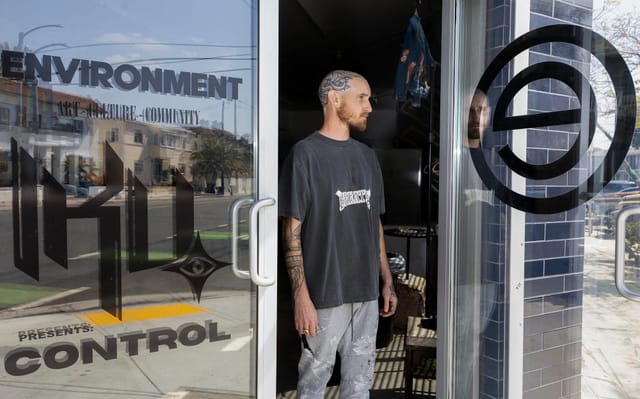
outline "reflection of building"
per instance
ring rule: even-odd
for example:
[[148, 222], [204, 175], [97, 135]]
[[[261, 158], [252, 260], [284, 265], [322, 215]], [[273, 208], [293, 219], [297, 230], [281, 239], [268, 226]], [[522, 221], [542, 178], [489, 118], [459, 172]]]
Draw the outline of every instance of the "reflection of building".
[[61, 180], [64, 175], [66, 154], [78, 148], [86, 137], [89, 126], [89, 119], [82, 116], [80, 111], [90, 105], [96, 106], [95, 101], [85, 97], [77, 96], [0, 77], [0, 185], [6, 186], [11, 184], [10, 159], [10, 138], [16, 139], [21, 147], [34, 156], [39, 166], [44, 167]]
[[[19, 145], [35, 158], [38, 165], [38, 172], [44, 167], [61, 183], [66, 186], [68, 194], [90, 194], [89, 186], [102, 186], [104, 182], [104, 144], [108, 143], [122, 161], [125, 170], [130, 169], [144, 185], [151, 186], [168, 186], [173, 183], [173, 170], [179, 170], [189, 182], [193, 181], [193, 154], [201, 148], [203, 140], [213, 139], [229, 143], [240, 150], [240, 154], [249, 154], [249, 144], [244, 140], [237, 141], [231, 133], [218, 129], [210, 129], [197, 126], [187, 128], [136, 121], [95, 117], [103, 106], [92, 99], [0, 77], [0, 186], [11, 186], [10, 138], [16, 139]], [[249, 193], [252, 185], [246, 171], [230, 168], [229, 164], [239, 164], [215, 159], [216, 167], [229, 169], [226, 176], [222, 173], [213, 179], [212, 187], [224, 188], [221, 193]], [[198, 188], [205, 189], [200, 182], [193, 182]]]
[[141, 122], [100, 119], [92, 120], [91, 143], [92, 152], [96, 157], [93, 161], [99, 168], [103, 163], [103, 144], [107, 141], [124, 163], [124, 168], [132, 171], [142, 183], [148, 186], [157, 185], [168, 185], [172, 182], [171, 171], [177, 168], [190, 182], [191, 178], [190, 165], [192, 152], [196, 145], [196, 133], [183, 128], [153, 125]]

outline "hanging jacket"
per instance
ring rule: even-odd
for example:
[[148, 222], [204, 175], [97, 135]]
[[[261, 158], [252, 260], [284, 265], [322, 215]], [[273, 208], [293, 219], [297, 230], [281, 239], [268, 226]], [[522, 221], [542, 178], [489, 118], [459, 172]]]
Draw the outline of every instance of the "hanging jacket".
[[402, 47], [402, 50], [396, 73], [394, 89], [394, 98], [398, 101], [405, 101], [409, 93], [412, 97], [412, 102], [414, 106], [420, 106], [420, 102], [422, 97], [426, 96], [428, 89], [423, 83], [429, 70], [433, 60], [426, 37], [423, 30], [420, 18], [414, 14], [410, 19]]

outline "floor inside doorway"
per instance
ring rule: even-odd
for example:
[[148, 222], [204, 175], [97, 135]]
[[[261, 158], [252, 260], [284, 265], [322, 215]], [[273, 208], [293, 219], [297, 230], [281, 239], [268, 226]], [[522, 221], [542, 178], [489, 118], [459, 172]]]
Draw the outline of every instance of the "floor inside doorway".
[[[405, 353], [404, 346], [404, 334], [395, 333], [391, 342], [388, 346], [377, 350], [375, 370], [374, 373], [374, 383], [370, 395], [370, 399], [401, 399], [405, 398], [404, 382]], [[413, 378], [414, 387], [413, 394], [413, 399], [420, 399], [435, 398], [435, 380], [423, 378]], [[336, 385], [328, 388], [325, 397], [327, 399], [339, 399], [339, 389]], [[278, 399], [295, 399], [295, 391], [288, 391], [278, 396]]]

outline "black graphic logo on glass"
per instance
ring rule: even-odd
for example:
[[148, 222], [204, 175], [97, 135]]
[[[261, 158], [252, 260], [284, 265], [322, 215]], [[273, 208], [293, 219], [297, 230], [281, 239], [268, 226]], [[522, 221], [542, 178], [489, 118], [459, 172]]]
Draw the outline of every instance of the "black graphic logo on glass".
[[[99, 296], [101, 308], [118, 318], [122, 319], [122, 300], [121, 279], [122, 271], [121, 246], [120, 206], [104, 204], [123, 190], [125, 184], [123, 162], [106, 141], [104, 145], [105, 173], [104, 178], [106, 189], [96, 196], [75, 207], [67, 206], [65, 188], [43, 167], [43, 198], [42, 202], [44, 250], [45, 255], [68, 270], [67, 219], [97, 219], [99, 242]], [[148, 227], [148, 189], [127, 168], [126, 229], [128, 271], [132, 273], [155, 268], [180, 274], [188, 281], [195, 299], [199, 302], [205, 282], [212, 273], [230, 264], [210, 257], [203, 247], [199, 234], [194, 229], [194, 211], [193, 188], [179, 172], [175, 170], [174, 225], [174, 257], [169, 259], [149, 260]], [[11, 145], [13, 192], [12, 203], [14, 264], [19, 270], [39, 281], [40, 276], [38, 224], [36, 160], [12, 138]]]
[[[476, 90], [476, 96], [488, 93], [492, 84], [504, 67], [520, 53], [537, 45], [551, 43], [567, 43], [585, 49], [603, 65], [608, 74], [616, 95], [616, 112], [614, 136], [603, 160], [586, 179], [570, 190], [557, 196], [543, 197], [531, 197], [515, 192], [501, 182], [489, 166], [482, 150], [481, 137], [478, 146], [469, 146], [474, 165], [485, 185], [494, 191], [496, 196], [506, 204], [526, 212], [545, 214], [567, 211], [592, 198], [611, 180], [623, 162], [632, 140], [636, 116], [636, 97], [633, 79], [623, 58], [611, 43], [597, 33], [582, 27], [570, 25], [552, 25], [533, 30], [518, 38], [504, 48], [490, 64], [481, 78]], [[507, 144], [498, 151], [498, 155], [507, 167], [524, 178], [539, 180], [554, 178], [565, 174], [577, 165], [586, 154], [586, 148], [592, 145], [597, 117], [597, 106], [594, 92], [587, 78], [574, 66], [559, 61], [544, 61], [530, 66], [515, 75], [505, 87], [497, 100], [491, 125], [494, 132], [521, 129], [577, 124], [584, 120], [583, 114], [588, 111], [587, 132], [581, 131], [566, 153], [556, 160], [546, 164], [532, 164], [521, 160]], [[557, 80], [567, 85], [574, 93], [580, 103], [580, 108], [517, 116], [508, 116], [509, 108], [515, 95], [529, 84], [542, 79]], [[469, 139], [478, 139], [476, 129], [469, 129]], [[588, 133], [586, 145], [581, 136]], [[587, 97], [588, 106], [582, 102]], [[473, 124], [470, 113], [469, 125]], [[588, 87], [589, 93], [582, 92]]]

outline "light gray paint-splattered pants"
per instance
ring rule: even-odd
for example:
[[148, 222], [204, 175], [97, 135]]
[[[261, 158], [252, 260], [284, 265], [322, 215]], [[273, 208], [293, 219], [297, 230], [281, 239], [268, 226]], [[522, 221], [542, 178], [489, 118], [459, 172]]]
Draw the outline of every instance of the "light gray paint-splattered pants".
[[372, 386], [374, 369], [376, 336], [378, 323], [378, 300], [361, 303], [347, 304], [336, 307], [324, 309], [318, 309], [318, 318], [319, 326], [317, 335], [313, 337], [304, 337], [301, 357], [298, 365], [299, 377], [297, 389], [297, 398], [304, 399], [323, 399], [327, 383], [331, 376], [334, 364], [336, 351], [340, 353], [341, 365], [340, 399], [358, 399], [369, 398], [369, 390]]

